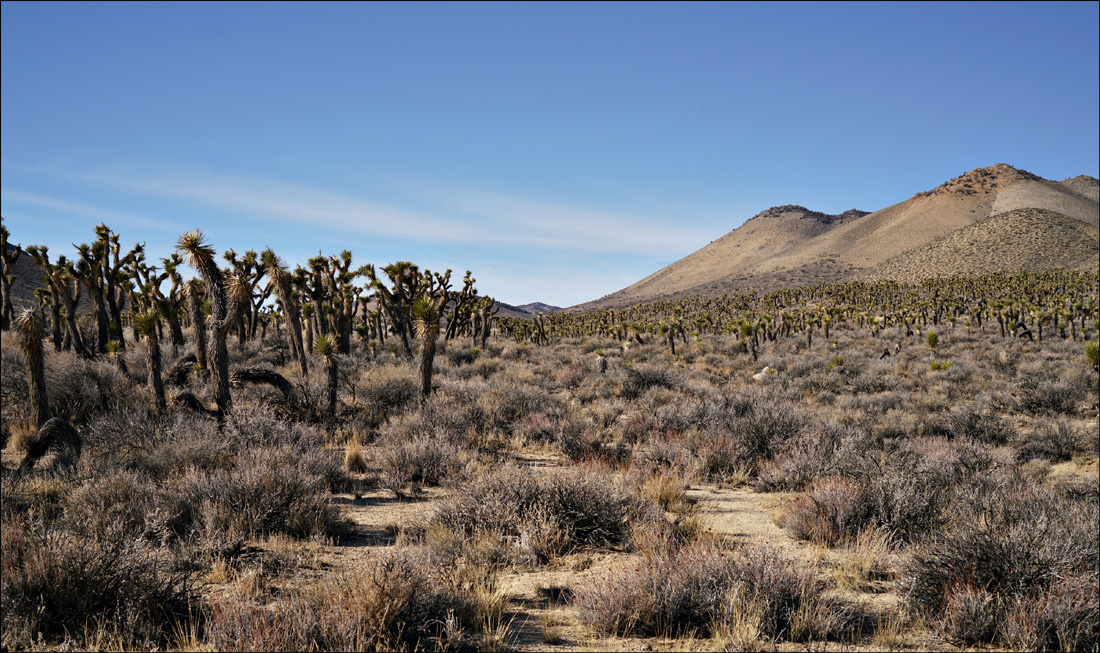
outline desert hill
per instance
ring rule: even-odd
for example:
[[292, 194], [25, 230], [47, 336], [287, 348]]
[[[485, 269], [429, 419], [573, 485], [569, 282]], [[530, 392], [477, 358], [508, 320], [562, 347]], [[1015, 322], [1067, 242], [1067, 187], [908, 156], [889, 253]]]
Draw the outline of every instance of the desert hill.
[[[957, 257], [947, 256], [945, 247], [987, 248], [965, 266], [974, 273], [1039, 266], [1066, 253], [1075, 267], [1089, 264], [1072, 257], [1095, 250], [1095, 231], [1075, 227], [1100, 227], [1100, 206], [1097, 201], [1097, 179], [1083, 175], [1056, 183], [1003, 163], [971, 171], [896, 204], [871, 213], [853, 210], [832, 217], [800, 207], [782, 206], [766, 210], [714, 242], [622, 290], [570, 310], [591, 310], [692, 294], [707, 295], [755, 291], [880, 275], [890, 276], [891, 266], [899, 265], [898, 274], [951, 275], [960, 269]], [[1026, 208], [1041, 211], [998, 221], [933, 248], [921, 248], [995, 216], [1013, 214]], [[1028, 234], [1026, 229], [1049, 230], [1047, 234]], [[1046, 256], [1041, 255], [1042, 247], [1050, 248]], [[1100, 264], [1093, 253], [1092, 265]]]
[[[853, 209], [838, 215], [825, 214], [795, 205], [784, 205], [771, 208], [756, 215], [743, 225], [694, 253], [645, 278], [631, 286], [590, 304], [612, 305], [626, 305], [662, 296], [683, 294], [705, 283], [721, 280], [743, 270], [754, 269], [770, 257], [798, 250], [811, 240], [833, 229], [860, 219], [869, 213]], [[577, 308], [588, 309], [589, 304], [584, 304]]]
[[925, 278], [949, 274], [968, 276], [980, 275], [994, 269], [1025, 269], [1036, 272], [1057, 268], [1076, 269], [1096, 268], [1100, 259], [1100, 229], [1056, 212], [1042, 209], [1025, 208], [1003, 213], [956, 231], [944, 237], [906, 252], [858, 273], [859, 279], [917, 282]]
[[562, 310], [561, 307], [551, 305], [540, 302], [535, 302], [519, 305], [517, 308], [533, 316], [534, 315], [539, 312], [547, 314]]

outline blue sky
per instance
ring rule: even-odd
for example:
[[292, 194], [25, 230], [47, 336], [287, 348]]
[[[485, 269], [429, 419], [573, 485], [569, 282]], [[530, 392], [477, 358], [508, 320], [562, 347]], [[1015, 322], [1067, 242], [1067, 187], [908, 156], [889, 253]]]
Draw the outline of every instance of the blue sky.
[[567, 306], [614, 292], [709, 243], [769, 206], [793, 203], [828, 212], [880, 209], [976, 167], [1005, 162], [1051, 179], [1100, 174], [1100, 12], [1098, 3], [430, 4], [2, 3], [0, 206], [14, 242], [47, 245], [55, 256], [93, 238], [93, 227], [105, 220], [126, 245], [144, 241], [152, 258], [165, 257], [180, 234], [200, 227], [219, 251], [271, 248], [292, 263], [350, 248], [356, 264], [411, 260], [431, 269], [473, 270], [480, 291], [512, 304], [538, 301]]

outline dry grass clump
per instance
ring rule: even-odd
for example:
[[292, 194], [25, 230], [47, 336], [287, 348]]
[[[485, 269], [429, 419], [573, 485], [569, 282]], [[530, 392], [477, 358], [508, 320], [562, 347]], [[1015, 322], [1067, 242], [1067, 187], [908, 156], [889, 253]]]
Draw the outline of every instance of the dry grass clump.
[[463, 485], [453, 488], [455, 493], [433, 510], [423, 529], [442, 528], [461, 535], [464, 541], [470, 541], [486, 533], [494, 533], [518, 544], [520, 556], [535, 562], [543, 562], [582, 547], [623, 547], [629, 544], [633, 526], [640, 523], [663, 523], [663, 518], [654, 505], [641, 496], [609, 481], [610, 473], [607, 467], [592, 463], [536, 476], [520, 468], [508, 466], [487, 472]]
[[870, 518], [872, 510], [866, 487], [858, 481], [842, 477], [824, 477], [814, 481], [807, 492], [797, 497], [785, 506], [779, 520], [780, 525], [788, 530], [793, 537], [828, 546], [833, 546], [853, 539]]
[[777, 550], [765, 547], [729, 548], [708, 546], [666, 547], [652, 552], [636, 565], [615, 570], [575, 589], [572, 604], [580, 622], [602, 632], [622, 636], [650, 636], [673, 637], [688, 635], [739, 639], [744, 646], [758, 639], [797, 641], [819, 640], [840, 634], [844, 626], [844, 611], [826, 601], [814, 569], [783, 557]]
[[473, 649], [487, 643], [486, 635], [492, 625], [500, 622], [500, 603], [489, 596], [455, 584], [446, 571], [418, 553], [405, 549], [387, 555], [371, 565], [370, 569], [345, 579], [330, 579], [311, 589], [293, 591], [270, 606], [248, 594], [213, 597], [205, 608], [205, 639], [218, 650], [377, 650], [396, 651]]
[[897, 564], [896, 550], [889, 532], [877, 527], [868, 527], [859, 531], [854, 538], [836, 550], [838, 556], [833, 565], [833, 576], [838, 587], [861, 592], [879, 592], [888, 590], [892, 586]]
[[445, 439], [419, 433], [408, 439], [391, 433], [384, 435], [376, 442], [375, 451], [376, 461], [380, 469], [380, 481], [382, 486], [402, 497], [410, 484], [415, 487], [437, 485], [460, 470], [465, 462], [465, 452]]

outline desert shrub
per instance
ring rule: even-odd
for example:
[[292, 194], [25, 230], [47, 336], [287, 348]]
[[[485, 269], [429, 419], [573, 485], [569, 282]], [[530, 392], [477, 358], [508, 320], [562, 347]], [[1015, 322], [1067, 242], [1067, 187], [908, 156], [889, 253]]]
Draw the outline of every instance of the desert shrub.
[[964, 582], [946, 589], [943, 607], [933, 627], [948, 640], [962, 646], [989, 645], [995, 640], [998, 629], [998, 612], [1001, 608], [996, 596], [983, 588]]
[[757, 470], [758, 461], [752, 451], [747, 448], [741, 439], [730, 433], [725, 434], [713, 433], [699, 444], [694, 452], [695, 462], [692, 469], [701, 480], [723, 483], [730, 479], [750, 476]]
[[632, 524], [651, 521], [658, 522], [664, 519], [654, 505], [642, 497], [608, 481], [610, 474], [604, 466], [584, 465], [537, 476], [519, 468], [505, 467], [489, 472], [454, 489], [454, 494], [433, 511], [424, 528], [443, 527], [470, 539], [484, 532], [494, 532], [518, 541], [535, 560], [545, 560], [585, 546], [625, 546], [629, 544]]
[[283, 533], [297, 537], [317, 535], [340, 535], [346, 531], [346, 525], [338, 509], [329, 503], [325, 470], [334, 467], [339, 471], [339, 463], [331, 454], [321, 451], [297, 453], [283, 449], [258, 449], [242, 451], [233, 469], [217, 469], [207, 473], [192, 471], [182, 478], [179, 489], [183, 497], [192, 497], [189, 507], [205, 531], [228, 532], [246, 536], [274, 533]]
[[803, 411], [793, 406], [788, 406], [767, 400], [758, 400], [753, 403], [751, 409], [744, 412], [733, 425], [733, 431], [748, 455], [763, 460], [771, 457], [781, 444], [794, 437], [807, 423], [807, 419]]
[[597, 428], [590, 418], [583, 416], [572, 416], [561, 421], [556, 436], [556, 442], [563, 454], [574, 461], [580, 461], [597, 456], [601, 446]]
[[20, 516], [6, 513], [0, 535], [2, 582], [0, 593], [4, 648], [27, 648], [37, 635], [75, 638], [77, 647], [88, 646], [82, 636], [104, 630], [115, 638], [119, 647], [163, 647], [188, 619], [196, 600], [189, 573], [175, 570], [170, 558], [165, 552], [142, 541], [123, 536], [119, 531], [109, 531], [101, 538], [86, 538], [54, 528], [31, 524]]
[[375, 429], [392, 416], [399, 414], [407, 408], [414, 405], [419, 395], [419, 382], [415, 370], [402, 366], [387, 366], [377, 365], [367, 368], [361, 375], [361, 381], [356, 383], [355, 393], [361, 411], [369, 417], [368, 424]]
[[477, 399], [477, 404], [487, 419], [490, 425], [507, 433], [512, 433], [516, 424], [525, 414], [552, 409], [557, 403], [547, 391], [526, 384], [510, 382], [506, 379], [501, 379], [499, 383], [495, 379]]
[[574, 590], [573, 606], [579, 621], [600, 631], [621, 636], [680, 636], [690, 633], [700, 636], [710, 636], [734, 623], [748, 622], [758, 637], [776, 640], [822, 639], [839, 631], [838, 611], [828, 609], [813, 570], [783, 557], [772, 548], [744, 548], [736, 551], [713, 547], [693, 546], [656, 552], [635, 567], [629, 566], [613, 571]]
[[[1075, 632], [1081, 632], [1072, 615], [1087, 616], [1090, 595], [1095, 615], [1095, 585], [1065, 585], [1066, 579], [1084, 575], [1094, 583], [1100, 570], [1100, 535], [1095, 528], [1100, 512], [1095, 502], [1074, 500], [1015, 476], [995, 475], [961, 493], [954, 506], [959, 515], [954, 528], [927, 539], [915, 550], [909, 572], [908, 593], [911, 606], [944, 629], [944, 634], [960, 642], [988, 641], [990, 629], [986, 615], [992, 614], [999, 639], [1010, 635], [1024, 641], [1028, 632], [1049, 634], [1049, 629], [1035, 611], [1043, 605], [1058, 613]], [[1030, 625], [1021, 615], [1008, 619], [1012, 606], [1020, 606], [1031, 615]], [[1091, 625], [1095, 645], [1095, 618]]]
[[1100, 593], [1097, 576], [1092, 572], [1070, 574], [1053, 582], [1049, 587], [1030, 596], [1016, 598], [1000, 626], [1000, 632], [1007, 643], [1016, 649], [1028, 651], [1075, 651], [1096, 650], [1100, 642]]
[[949, 416], [946, 425], [946, 436], [957, 438], [966, 438], [987, 444], [1000, 445], [1007, 443], [1011, 435], [1010, 430], [1002, 418], [994, 414], [982, 412], [971, 406]]
[[943, 527], [948, 521], [947, 509], [951, 502], [957, 485], [979, 473], [987, 472], [992, 467], [992, 461], [983, 449], [964, 443], [957, 443], [940, 438], [915, 438], [910, 440], [894, 440], [884, 442], [882, 447], [866, 451], [859, 462], [857, 478], [866, 486], [875, 522], [891, 531], [902, 540], [912, 540]]
[[502, 362], [496, 359], [483, 357], [479, 357], [468, 369], [474, 374], [484, 379], [488, 379], [494, 375], [502, 369]]
[[451, 366], [456, 367], [473, 364], [477, 357], [477, 352], [472, 349], [466, 349], [456, 343], [447, 342], [444, 347], [442, 352]]
[[632, 366], [627, 370], [627, 379], [622, 391], [622, 397], [629, 399], [636, 398], [652, 388], [676, 389], [680, 385], [680, 380], [674, 372], [668, 366], [653, 364], [641, 364]]
[[95, 359], [84, 360], [72, 355], [47, 356], [46, 375], [50, 406], [56, 413], [75, 425], [82, 424], [98, 413], [109, 411], [125, 411], [135, 409], [148, 402], [143, 392], [135, 392], [136, 384], [107, 361]]
[[915, 415], [899, 407], [890, 407], [883, 414], [870, 418], [867, 423], [871, 433], [876, 439], [891, 440], [903, 438], [917, 434], [919, 427], [918, 421]]
[[576, 389], [585, 379], [589, 373], [582, 365], [576, 364], [570, 364], [563, 367], [556, 372], [554, 376], [555, 380], [564, 387], [570, 389]]
[[[27, 376], [27, 367], [21, 352], [14, 342], [8, 341], [0, 350], [0, 401], [4, 408], [2, 417], [5, 424], [17, 418], [25, 418], [30, 412]], [[4, 336], [8, 336], [8, 332], [4, 332]]]
[[400, 494], [405, 486], [410, 484], [434, 486], [459, 470], [464, 462], [463, 451], [445, 439], [426, 434], [418, 434], [410, 438], [388, 433], [382, 436], [376, 443], [375, 456], [380, 469], [382, 483], [387, 488]]
[[268, 606], [247, 595], [216, 596], [209, 599], [205, 611], [205, 640], [219, 650], [381, 650], [394, 651], [470, 649], [480, 644], [475, 635], [494, 619], [499, 620], [499, 610], [490, 600], [470, 589], [454, 584], [447, 573], [424, 557], [405, 549], [385, 556], [372, 564], [370, 569], [345, 579], [327, 581], [315, 588], [294, 591], [283, 600]]
[[530, 443], [549, 443], [555, 439], [555, 435], [559, 430], [559, 424], [562, 417], [561, 410], [551, 410], [534, 412], [523, 416], [515, 426], [515, 434]]
[[691, 439], [684, 434], [674, 433], [666, 433], [656, 435], [650, 438], [647, 446], [640, 449], [636, 457], [638, 463], [654, 469], [664, 468], [674, 470], [683, 475], [688, 475], [690, 470], [697, 460]]
[[1078, 404], [1088, 397], [1089, 386], [1078, 383], [1062, 378], [1058, 378], [1051, 380], [1045, 379], [1041, 382], [1029, 381], [1021, 386], [1017, 409], [1024, 413], [1033, 414], [1073, 415], [1076, 411]]
[[242, 449], [252, 447], [283, 447], [297, 451], [307, 451], [319, 449], [324, 446], [324, 436], [322, 432], [306, 424], [286, 419], [277, 407], [260, 404], [251, 404], [237, 407], [228, 415], [222, 432], [225, 437]]
[[871, 517], [872, 509], [865, 486], [857, 480], [841, 477], [826, 477], [815, 480], [807, 492], [797, 497], [786, 505], [780, 519], [780, 525], [789, 530], [793, 537], [831, 546], [853, 539]]
[[407, 413], [392, 420], [381, 428], [381, 439], [396, 441], [400, 438], [415, 440], [426, 438], [440, 439], [460, 448], [497, 448], [499, 444], [498, 431], [492, 418], [480, 404], [479, 397], [486, 385], [481, 382], [468, 382], [432, 394], [419, 411]]
[[70, 493], [65, 499], [65, 522], [69, 530], [83, 538], [100, 539], [113, 532], [130, 537], [140, 537], [146, 533], [146, 517], [156, 506], [157, 492], [153, 482], [130, 471], [120, 470], [112, 474], [90, 479]]
[[1043, 458], [1058, 462], [1070, 460], [1084, 442], [1086, 437], [1084, 432], [1065, 419], [1058, 419], [1042, 423], [1028, 436], [1024, 437], [1017, 451], [1017, 460], [1022, 462], [1035, 458]]
[[832, 422], [810, 426], [786, 442], [775, 456], [763, 466], [756, 481], [757, 488], [768, 491], [802, 491], [817, 478], [827, 476], [848, 476], [853, 477], [859, 473], [861, 457], [874, 448], [874, 441], [864, 432]]

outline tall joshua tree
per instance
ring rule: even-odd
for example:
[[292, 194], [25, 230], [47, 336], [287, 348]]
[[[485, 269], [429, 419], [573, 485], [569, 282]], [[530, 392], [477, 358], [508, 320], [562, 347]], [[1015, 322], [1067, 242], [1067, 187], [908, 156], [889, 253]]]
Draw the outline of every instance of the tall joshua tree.
[[188, 282], [186, 290], [189, 306], [189, 312], [192, 325], [195, 350], [196, 363], [203, 376], [208, 369], [207, 354], [207, 342], [206, 323], [203, 308], [203, 290], [202, 285], [197, 279], [193, 279]]
[[0, 222], [0, 330], [8, 330], [13, 314], [13, 307], [11, 301], [11, 283], [14, 278], [12, 271], [15, 263], [19, 257], [22, 250], [17, 246], [9, 253], [8, 248], [8, 238], [10, 234], [6, 228]]
[[439, 303], [428, 296], [421, 296], [414, 302], [412, 311], [417, 335], [421, 340], [421, 345], [419, 365], [420, 379], [420, 402], [424, 402], [430, 394], [434, 358], [436, 351], [436, 343], [440, 330], [440, 312]]
[[289, 271], [282, 259], [275, 254], [272, 249], [268, 248], [261, 253], [261, 260], [267, 274], [277, 290], [279, 298], [283, 306], [283, 314], [288, 326], [288, 330], [291, 341], [291, 348], [294, 358], [299, 361], [301, 371], [303, 376], [308, 377], [308, 365], [302, 339], [302, 329], [297, 306], [293, 296], [292, 285]]
[[163, 415], [166, 409], [165, 395], [162, 372], [162, 358], [157, 328], [158, 314], [156, 308], [133, 314], [133, 330], [147, 337], [149, 372], [149, 382], [155, 397], [157, 416]]
[[61, 293], [59, 289], [60, 281], [55, 279], [58, 272], [57, 267], [49, 261], [48, 246], [32, 246], [27, 248], [27, 252], [35, 263], [42, 269], [46, 283], [50, 293], [53, 338], [55, 350], [61, 351], [63, 339], [61, 317]]
[[210, 347], [210, 360], [212, 371], [213, 386], [219, 422], [232, 408], [232, 399], [230, 394], [229, 363], [227, 344], [227, 335], [234, 321], [229, 314], [224, 279], [216, 261], [214, 248], [207, 243], [201, 231], [196, 230], [183, 234], [175, 246], [187, 263], [198, 271], [204, 282], [207, 296], [211, 303], [210, 326], [213, 338]]
[[26, 309], [15, 319], [15, 326], [18, 333], [19, 346], [22, 351], [28, 370], [29, 397], [35, 425], [40, 428], [51, 416], [45, 384], [44, 363], [44, 355], [42, 341], [45, 334], [45, 321], [40, 311], [36, 310]]
[[336, 357], [337, 349], [337, 344], [334, 337], [327, 335], [320, 335], [315, 342], [315, 352], [322, 361], [326, 372], [326, 383], [327, 397], [326, 406], [327, 416], [330, 421], [335, 419], [335, 411], [338, 381], [338, 370]]

